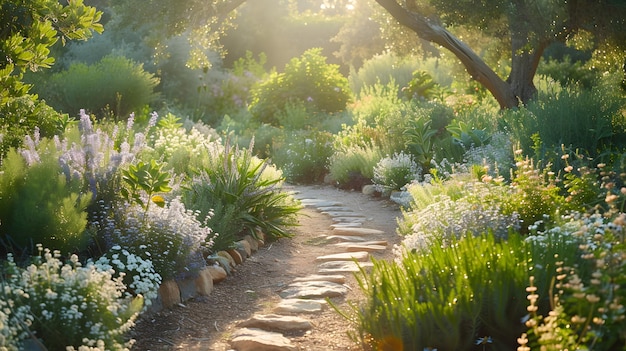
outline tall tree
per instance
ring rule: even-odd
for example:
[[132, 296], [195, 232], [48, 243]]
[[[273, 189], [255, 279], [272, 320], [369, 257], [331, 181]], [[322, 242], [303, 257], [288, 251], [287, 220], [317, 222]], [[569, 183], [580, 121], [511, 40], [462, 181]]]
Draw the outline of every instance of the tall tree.
[[[527, 102], [535, 96], [537, 90], [532, 82], [545, 49], [554, 42], [565, 42], [581, 32], [591, 33], [598, 44], [609, 41], [614, 45], [626, 46], [626, 36], [623, 28], [626, 23], [626, 4], [620, 0], [432, 0], [374, 0], [380, 5], [402, 25], [407, 27], [423, 39], [439, 45], [453, 53], [461, 62], [472, 77], [490, 91], [502, 108], [511, 108]], [[504, 79], [498, 76], [477, 53], [452, 33], [450, 28], [455, 26], [473, 26], [483, 31], [500, 30], [504, 29], [505, 33], [495, 37], [509, 42], [511, 55], [511, 70], [508, 78]]]

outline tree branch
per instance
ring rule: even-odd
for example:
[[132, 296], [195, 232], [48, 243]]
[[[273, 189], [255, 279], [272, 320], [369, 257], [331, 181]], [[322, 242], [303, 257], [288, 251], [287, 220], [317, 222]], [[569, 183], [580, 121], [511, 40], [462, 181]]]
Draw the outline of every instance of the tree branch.
[[506, 82], [499, 77], [474, 51], [439, 24], [432, 21], [428, 18], [417, 13], [408, 11], [404, 8], [395, 0], [376, 0], [376, 2], [384, 8], [401, 24], [412, 30], [422, 39], [438, 44], [452, 52], [461, 62], [467, 70], [471, 77], [487, 88], [498, 102], [501, 108], [512, 108], [518, 106], [519, 101]]

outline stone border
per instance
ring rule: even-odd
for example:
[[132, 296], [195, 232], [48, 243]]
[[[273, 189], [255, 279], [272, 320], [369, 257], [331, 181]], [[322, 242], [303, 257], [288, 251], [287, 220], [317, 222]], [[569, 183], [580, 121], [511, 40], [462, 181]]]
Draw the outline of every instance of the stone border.
[[215, 284], [218, 284], [225, 279], [235, 267], [242, 264], [264, 244], [265, 240], [265, 236], [263, 232], [257, 230], [256, 234], [258, 238], [254, 238], [250, 235], [246, 235], [242, 240], [236, 242], [236, 248], [225, 251], [218, 252], [217, 256], [224, 259], [217, 259], [214, 265], [203, 267], [195, 277], [181, 280], [176, 280], [172, 279], [162, 282], [158, 290], [157, 298], [151, 301], [152, 302], [145, 313], [150, 314], [156, 313], [173, 307], [193, 298], [201, 296], [208, 296], [212, 293]]

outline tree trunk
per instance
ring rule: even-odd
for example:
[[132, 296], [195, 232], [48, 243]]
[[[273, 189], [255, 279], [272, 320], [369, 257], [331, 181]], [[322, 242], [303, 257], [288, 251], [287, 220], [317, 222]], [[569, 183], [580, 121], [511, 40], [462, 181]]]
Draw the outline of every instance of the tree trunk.
[[[502, 109], [514, 108], [519, 106], [520, 101], [525, 102], [523, 98], [527, 95], [533, 96], [536, 90], [532, 82], [536, 66], [531, 65], [526, 68], [515, 70], [515, 77], [512, 72], [510, 79], [511, 84], [507, 83], [494, 72], [474, 51], [440, 25], [419, 14], [408, 11], [398, 4], [396, 0], [376, 0], [376, 2], [384, 8], [401, 24], [411, 29], [423, 39], [440, 45], [452, 52], [461, 62], [472, 77], [490, 91]], [[534, 55], [528, 63], [534, 63]], [[513, 90], [513, 84], [518, 88]], [[517, 92], [525, 93], [519, 96]], [[528, 81], [531, 84], [529, 88]]]

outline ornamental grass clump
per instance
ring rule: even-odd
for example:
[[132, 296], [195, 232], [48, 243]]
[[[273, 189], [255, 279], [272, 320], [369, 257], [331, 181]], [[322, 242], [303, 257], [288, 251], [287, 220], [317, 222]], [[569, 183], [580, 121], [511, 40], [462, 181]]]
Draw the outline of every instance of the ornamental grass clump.
[[265, 160], [260, 159], [252, 154], [253, 140], [247, 150], [231, 145], [228, 138], [223, 149], [210, 148], [207, 160], [208, 164], [200, 171], [183, 191], [182, 198], [187, 207], [195, 211], [199, 220], [204, 221], [216, 233], [211, 252], [232, 247], [236, 241], [249, 234], [257, 238], [257, 230], [262, 231], [271, 240], [292, 236], [286, 228], [296, 225], [296, 215], [300, 207], [292, 197], [281, 189], [284, 180], [281, 173]]
[[365, 292], [366, 298], [364, 303], [353, 305], [353, 311], [343, 313], [356, 327], [355, 338], [374, 350], [423, 350], [427, 348], [436, 348], [442, 350], [474, 350], [476, 339], [489, 336], [494, 349], [513, 349], [516, 338], [525, 330], [519, 319], [526, 314], [524, 286], [527, 280], [527, 253], [523, 242], [519, 236], [511, 235], [506, 243], [489, 234], [476, 235], [466, 235], [458, 239], [453, 238], [447, 245], [432, 245], [428, 253], [406, 251], [399, 262], [375, 261], [370, 274], [363, 271], [357, 276], [360, 288]]
[[38, 349], [61, 350], [74, 350], [83, 347], [97, 347], [110, 350], [128, 350], [132, 345], [132, 341], [126, 340], [126, 334], [133, 325], [143, 303], [142, 296], [132, 297], [125, 295], [125, 287], [121, 277], [113, 278], [110, 271], [100, 271], [94, 264], [81, 265], [76, 255], [72, 255], [66, 263], [62, 262], [58, 251], [52, 252], [39, 246], [42, 255], [33, 258], [33, 263], [25, 268], [18, 268], [10, 254], [3, 267], [1, 278], [0, 303], [3, 307], [0, 319], [7, 322], [0, 324], [0, 346], [10, 350], [24, 350], [35, 345]]

